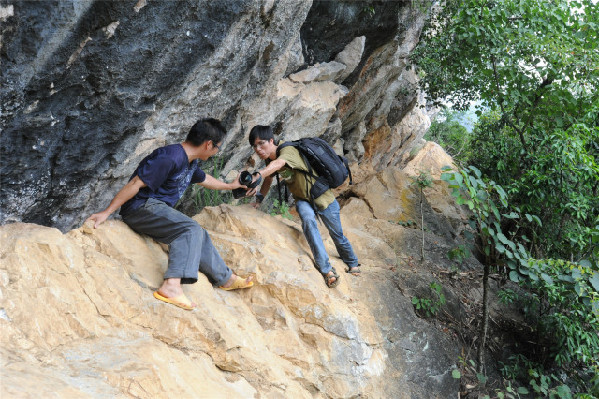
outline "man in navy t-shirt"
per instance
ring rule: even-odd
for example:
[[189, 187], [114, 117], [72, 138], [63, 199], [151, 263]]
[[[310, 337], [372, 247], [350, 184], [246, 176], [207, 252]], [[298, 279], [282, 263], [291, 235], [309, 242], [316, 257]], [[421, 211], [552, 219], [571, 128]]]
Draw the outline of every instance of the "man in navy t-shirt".
[[160, 300], [190, 310], [198, 306], [187, 299], [180, 285], [197, 282], [198, 270], [205, 274], [213, 284], [227, 290], [252, 287], [253, 283], [251, 278], [244, 279], [234, 274], [226, 265], [213, 245], [207, 232], [195, 221], [173, 208], [190, 184], [197, 183], [208, 189], [227, 190], [243, 187], [239, 182], [225, 183], [205, 173], [198, 165], [199, 158], [204, 161], [218, 153], [226, 132], [219, 120], [207, 118], [199, 121], [191, 128], [184, 142], [158, 148], [142, 160], [126, 185], [119, 191], [105, 210], [90, 216], [87, 221], [94, 221], [95, 229], [120, 207], [120, 214], [125, 222], [136, 232], [148, 235], [157, 241], [169, 245], [169, 260], [163, 283], [153, 295]]

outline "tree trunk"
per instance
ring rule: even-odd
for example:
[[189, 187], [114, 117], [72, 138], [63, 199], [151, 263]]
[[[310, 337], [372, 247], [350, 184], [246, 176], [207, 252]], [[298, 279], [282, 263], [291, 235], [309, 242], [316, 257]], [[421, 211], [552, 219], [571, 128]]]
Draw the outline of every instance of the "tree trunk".
[[423, 190], [421, 186], [420, 191], [420, 202], [421, 220], [422, 240], [421, 255], [421, 259], [423, 262], [425, 258], [424, 251], [425, 240], [424, 233], [424, 227], [423, 206]]
[[482, 320], [479, 339], [479, 344], [477, 356], [478, 360], [477, 373], [483, 374], [484, 354], [486, 343], [486, 339], [488, 327], [488, 301], [489, 279], [490, 266], [487, 262], [484, 266], [483, 283], [483, 290], [482, 313]]

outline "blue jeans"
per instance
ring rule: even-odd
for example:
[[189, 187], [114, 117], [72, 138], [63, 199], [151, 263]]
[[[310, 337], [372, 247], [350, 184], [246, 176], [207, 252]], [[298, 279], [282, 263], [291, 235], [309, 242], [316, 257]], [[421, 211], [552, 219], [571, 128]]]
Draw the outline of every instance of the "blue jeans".
[[228, 268], [216, 249], [213, 245], [207, 232], [197, 222], [159, 200], [151, 198], [138, 209], [123, 215], [123, 221], [135, 231], [149, 236], [159, 242], [169, 244], [168, 268], [163, 279], [174, 278], [181, 278], [181, 284], [193, 284], [198, 280], [198, 270], [206, 275], [212, 284], [218, 286], [224, 285], [232, 275], [232, 271]]
[[[302, 226], [304, 234], [312, 252], [317, 269], [323, 274], [329, 273], [332, 267], [321, 236], [318, 227], [316, 217], [314, 210], [309, 202], [299, 199], [296, 203], [296, 208], [302, 221]], [[358, 265], [358, 260], [350, 243], [343, 233], [340, 218], [340, 205], [335, 199], [327, 208], [318, 212], [321, 219], [328, 230], [330, 235], [343, 262], [351, 268]]]

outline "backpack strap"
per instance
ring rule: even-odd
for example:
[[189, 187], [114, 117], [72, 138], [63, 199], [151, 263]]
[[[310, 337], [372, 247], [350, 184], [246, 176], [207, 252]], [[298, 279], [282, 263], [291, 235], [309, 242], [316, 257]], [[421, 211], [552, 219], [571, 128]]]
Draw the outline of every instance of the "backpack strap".
[[[291, 141], [285, 142], [278, 145], [276, 152], [277, 158], [279, 157], [282, 149], [289, 146], [296, 147], [300, 156], [306, 165], [308, 169], [307, 171], [301, 169], [291, 168], [292, 169], [300, 172], [311, 177], [316, 182], [317, 177], [314, 173], [313, 169], [312, 169], [311, 165], [305, 155], [299, 149], [300, 144], [298, 140]], [[287, 187], [285, 184], [285, 200], [287, 200]], [[313, 198], [310, 197], [312, 206], [314, 207]], [[279, 184], [279, 178], [277, 173], [277, 184]], [[310, 191], [308, 190], [308, 195], [310, 195]], [[306, 185], [308, 182], [306, 178]]]
[[309, 171], [304, 171], [299, 169], [295, 169], [307, 175], [304, 180], [305, 180], [306, 186], [305, 188], [310, 200], [310, 203], [315, 213], [317, 221], [321, 218], [318, 212], [318, 208], [316, 207], [315, 200], [310, 189], [308, 180], [307, 176], [311, 176], [314, 181], [313, 185], [318, 178], [314, 175], [312, 167], [309, 162], [306, 156], [302, 152], [298, 150], [298, 151], [308, 170]]
[[[280, 151], [284, 148], [290, 146], [296, 147], [300, 156], [306, 165], [307, 171], [306, 170], [291, 168], [306, 175], [305, 181], [306, 183], [306, 192], [309, 197], [311, 205], [315, 212], [316, 218], [318, 220], [320, 220], [320, 216], [317, 211], [318, 210], [315, 203], [315, 198], [312, 196], [308, 181], [308, 176], [312, 178], [315, 183], [318, 178], [314, 173], [312, 166], [303, 152], [299, 150], [300, 144], [298, 140], [280, 143], [276, 151], [277, 159], [280, 155]], [[279, 179], [277, 173], [277, 182], [279, 185]], [[287, 190], [287, 186], [285, 184], [285, 190]], [[287, 200], [287, 192], [285, 195]], [[280, 191], [279, 193], [279, 199], [280, 197]]]
[[278, 172], [276, 172], [275, 175], [276, 175], [277, 185], [277, 190], [278, 194], [279, 204], [282, 204], [281, 191], [281, 186], [280, 177]]
[[[279, 172], [275, 172], [275, 174], [277, 181], [277, 188], [279, 203], [282, 204], [284, 200], [284, 202], [288, 202], [289, 197], [288, 188], [286, 184], [285, 183], [281, 184]], [[283, 196], [281, 196], [281, 186], [283, 186]]]
[[280, 153], [282, 149], [286, 147], [291, 146], [297, 147], [300, 144], [296, 141], [290, 141], [288, 142], [284, 142], [278, 145], [277, 148], [276, 153], [277, 159], [280, 155]]

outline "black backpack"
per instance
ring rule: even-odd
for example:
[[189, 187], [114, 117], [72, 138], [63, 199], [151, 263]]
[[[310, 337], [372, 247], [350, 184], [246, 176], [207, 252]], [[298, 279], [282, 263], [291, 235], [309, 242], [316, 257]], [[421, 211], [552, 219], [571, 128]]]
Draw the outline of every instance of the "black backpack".
[[[308, 171], [302, 171], [316, 180], [310, 190], [311, 203], [315, 199], [319, 197], [330, 188], [335, 188], [343, 184], [348, 177], [352, 185], [352, 178], [347, 159], [343, 156], [337, 155], [330, 145], [324, 140], [318, 137], [311, 137], [283, 143], [278, 146], [277, 151], [277, 158], [284, 147], [291, 146], [296, 147], [307, 166]], [[317, 177], [314, 172], [318, 175]]]

